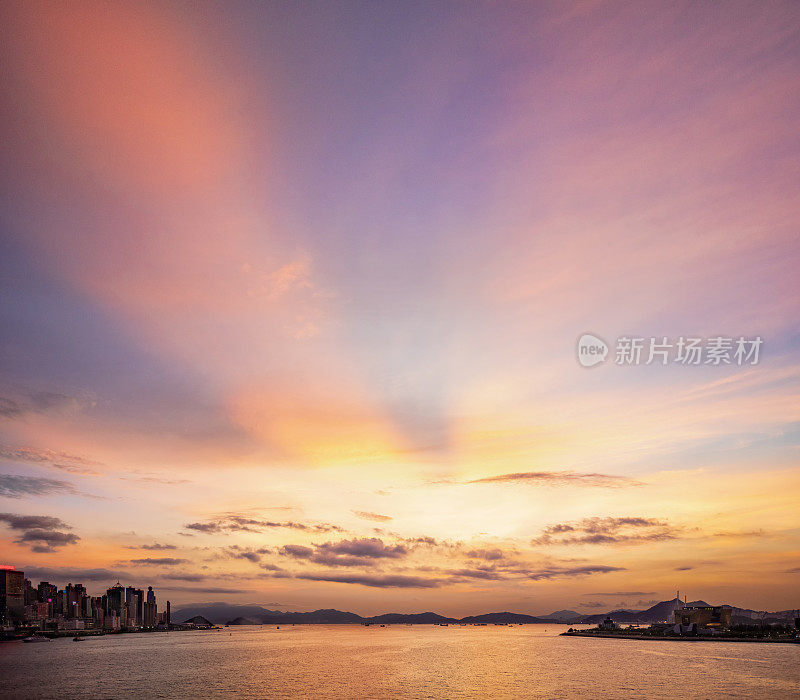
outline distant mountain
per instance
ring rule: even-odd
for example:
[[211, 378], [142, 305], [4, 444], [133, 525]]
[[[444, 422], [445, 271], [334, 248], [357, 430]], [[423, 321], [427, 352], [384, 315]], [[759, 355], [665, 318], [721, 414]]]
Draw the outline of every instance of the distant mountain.
[[[351, 612], [346, 612], [330, 609], [322, 609], [309, 612], [286, 612], [271, 610], [255, 605], [232, 605], [224, 603], [201, 604], [180, 608], [172, 613], [174, 620], [191, 619], [199, 616], [215, 624], [227, 623], [231, 625], [288, 624], [388, 624], [485, 623], [489, 624], [534, 623], [597, 624], [609, 616], [618, 624], [639, 623], [651, 623], [672, 621], [674, 610], [683, 603], [677, 598], [661, 602], [645, 610], [618, 609], [599, 614], [583, 615], [571, 610], [560, 610], [541, 617], [518, 613], [500, 612], [468, 616], [461, 619], [443, 616], [434, 612], [412, 613], [390, 613], [368, 617], [363, 617]], [[724, 606], [732, 609], [732, 624], [752, 624], [791, 623], [797, 614], [795, 610], [772, 612], [757, 611], [730, 606]], [[709, 605], [704, 600], [690, 601], [688, 605]]]
[[302, 613], [290, 612], [277, 615], [273, 614], [240, 616], [230, 620], [227, 624], [234, 625], [267, 624], [420, 624], [453, 623], [536, 623], [553, 621], [528, 615], [508, 612], [491, 613], [459, 619], [440, 615], [432, 612], [418, 613], [391, 613], [368, 617], [363, 617], [353, 613], [334, 610], [317, 610], [317, 611]]
[[362, 622], [364, 618], [352, 612], [344, 612], [332, 609], [323, 609], [305, 613], [297, 612], [285, 613], [281, 619], [287, 623], [316, 624], [350, 624]]
[[274, 611], [255, 605], [234, 605], [221, 602], [216, 602], [186, 606], [172, 611], [172, 618], [176, 620], [194, 617], [200, 615], [215, 623], [223, 623], [233, 618], [240, 617], [252, 617], [266, 615], [282, 615], [282, 611]]
[[407, 623], [426, 624], [444, 623], [457, 622], [454, 618], [445, 617], [436, 613], [429, 612], [411, 614], [393, 613], [380, 615], [364, 619], [364, 621], [371, 623], [398, 624], [409, 624]]
[[732, 624], [762, 624], [766, 625], [773, 624], [791, 624], [796, 617], [800, 617], [800, 613], [797, 609], [772, 612], [751, 610], [727, 605], [722, 606], [732, 610], [731, 620]]
[[197, 615], [185, 620], [183, 624], [193, 624], [197, 626], [203, 626], [208, 627], [213, 626], [213, 623], [206, 618], [200, 615]]
[[572, 610], [558, 610], [546, 615], [538, 616], [547, 620], [562, 620], [571, 622], [579, 619], [583, 617], [582, 614]]
[[228, 625], [256, 625], [263, 624], [259, 619], [244, 617], [238, 617], [231, 620], [226, 623]]
[[552, 620], [545, 620], [545, 619], [524, 614], [505, 612], [491, 613], [474, 616], [469, 616], [458, 620], [458, 622], [469, 623], [486, 623], [490, 624], [497, 623], [507, 624], [512, 623], [533, 623], [552, 622]]
[[232, 625], [269, 624], [360, 624], [366, 619], [354, 613], [328, 609], [321, 609], [311, 612], [286, 612], [266, 611], [262, 614], [251, 614], [235, 617], [227, 622]]

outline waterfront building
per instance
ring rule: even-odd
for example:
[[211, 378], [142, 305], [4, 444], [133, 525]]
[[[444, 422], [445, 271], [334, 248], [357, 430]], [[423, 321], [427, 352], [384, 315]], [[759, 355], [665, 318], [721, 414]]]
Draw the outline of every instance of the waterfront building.
[[598, 626], [600, 630], [611, 631], [617, 628], [616, 623], [610, 617], [606, 617]]
[[45, 620], [50, 617], [50, 604], [36, 601], [32, 604], [25, 606], [25, 619], [29, 621], [38, 621]]
[[694, 625], [696, 630], [697, 627], [725, 627], [729, 626], [732, 612], [731, 608], [719, 606], [688, 606], [684, 605], [674, 611], [674, 620], [675, 624], [690, 628]]
[[113, 610], [104, 616], [103, 620], [103, 629], [109, 631], [118, 631], [122, 628], [121, 621], [121, 617]]
[[25, 589], [24, 578], [24, 572], [16, 570], [14, 566], [6, 565], [0, 565], [0, 623], [7, 624], [24, 620], [25, 608], [25, 602], [24, 593]]

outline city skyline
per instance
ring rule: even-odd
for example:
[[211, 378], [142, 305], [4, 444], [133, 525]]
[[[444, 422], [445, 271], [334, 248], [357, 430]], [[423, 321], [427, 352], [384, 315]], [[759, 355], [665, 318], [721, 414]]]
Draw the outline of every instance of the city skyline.
[[90, 630], [98, 633], [134, 630], [167, 630], [171, 628], [171, 601], [166, 601], [165, 611], [159, 613], [155, 593], [152, 586], [148, 586], [146, 591], [135, 586], [124, 586], [118, 581], [99, 596], [92, 596], [81, 582], [69, 582], [63, 587], [41, 579], [36, 587], [21, 569], [3, 563], [0, 567], [0, 625], [4, 634], [23, 628], [44, 630], [48, 632]]
[[[366, 614], [431, 610], [454, 616], [490, 609], [536, 614], [567, 608], [584, 613], [663, 600], [678, 588], [699, 599], [763, 610], [795, 609], [800, 578], [800, 334], [798, 217], [800, 8], [796, 3], [673, 4], [225, 3], [31, 3], [0, 7], [0, 43], [5, 89], [0, 262], [0, 558], [33, 578], [98, 585], [142, 579], [180, 604], [221, 600], [296, 611], [328, 607]], [[675, 359], [686, 338], [731, 341], [729, 361], [686, 363]], [[608, 359], [582, 367], [575, 347], [585, 335], [608, 345]], [[642, 362], [616, 362], [629, 338], [642, 340]], [[758, 358], [734, 355], [739, 338], [758, 344]], [[667, 345], [670, 355], [650, 361], [650, 349]]]

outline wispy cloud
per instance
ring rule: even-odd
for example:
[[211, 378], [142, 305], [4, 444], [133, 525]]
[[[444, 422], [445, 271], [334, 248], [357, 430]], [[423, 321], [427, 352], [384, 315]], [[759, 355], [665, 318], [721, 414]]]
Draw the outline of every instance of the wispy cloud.
[[20, 544], [30, 544], [31, 551], [39, 553], [48, 553], [57, 551], [61, 547], [72, 544], [76, 544], [80, 539], [76, 534], [57, 531], [37, 529], [23, 531], [14, 542]]
[[370, 567], [375, 565], [376, 560], [397, 559], [407, 556], [408, 550], [403, 544], [386, 545], [380, 538], [361, 538], [313, 545], [313, 547], [308, 547], [301, 545], [285, 545], [278, 551], [281, 555], [304, 560], [328, 566], [349, 567]]
[[24, 463], [36, 464], [80, 475], [97, 476], [100, 472], [95, 468], [103, 466], [101, 463], [81, 456], [64, 452], [28, 447], [11, 447], [3, 444], [0, 448], [0, 459]]
[[609, 488], [617, 488], [643, 485], [641, 481], [624, 476], [599, 473], [582, 473], [570, 471], [538, 471], [536, 472], [518, 472], [484, 477], [466, 482], [471, 484], [490, 483], [525, 483], [543, 485], [563, 486], [568, 485]]
[[176, 574], [162, 574], [160, 578], [167, 580], [173, 580], [191, 582], [201, 582], [206, 580], [210, 577], [204, 574], [192, 573], [178, 573]]
[[248, 548], [237, 545], [233, 545], [224, 549], [224, 554], [230, 558], [247, 560], [256, 563], [260, 562], [262, 556], [271, 552], [269, 548], [264, 547], [255, 549], [253, 548]]
[[252, 594], [257, 591], [246, 589], [226, 587], [217, 587], [187, 586], [168, 584], [160, 584], [159, 587], [164, 590], [194, 593], [217, 594], [223, 594], [227, 595], [236, 594]]
[[625, 571], [626, 567], [599, 565], [587, 565], [575, 567], [548, 567], [527, 572], [526, 576], [533, 580], [548, 580], [556, 578], [567, 578], [587, 576], [593, 574]]
[[352, 513], [358, 517], [362, 519], [378, 522], [385, 522], [393, 520], [392, 516], [388, 516], [370, 512], [365, 511], [353, 510]]
[[55, 494], [79, 494], [74, 486], [64, 481], [40, 477], [34, 477], [6, 474], [0, 474], [0, 497], [19, 498], [26, 496], [45, 496]]
[[499, 560], [505, 557], [503, 551], [497, 548], [491, 549], [477, 549], [466, 552], [466, 556], [475, 559], [483, 559], [489, 561]]
[[339, 526], [326, 523], [305, 523], [293, 521], [285, 521], [281, 522], [264, 520], [238, 515], [227, 515], [205, 521], [184, 524], [184, 528], [203, 533], [262, 532], [266, 530], [282, 528], [321, 533], [327, 532], [342, 531]]
[[381, 540], [377, 538], [360, 538], [362, 539], [343, 540], [336, 542], [330, 542], [319, 545], [316, 551], [336, 555], [348, 555], [365, 558], [399, 558], [406, 555], [407, 549], [402, 545], [387, 545]]
[[165, 557], [158, 558], [145, 558], [133, 559], [129, 561], [130, 564], [139, 565], [175, 566], [189, 563], [188, 559]]
[[0, 417], [11, 419], [18, 419], [30, 414], [42, 414], [55, 411], [70, 411], [79, 410], [94, 403], [93, 399], [87, 395], [79, 395], [71, 396], [63, 393], [52, 391], [26, 390], [19, 390], [10, 395], [8, 391], [5, 396], [0, 396]]
[[498, 580], [500, 580], [507, 577], [500, 572], [491, 569], [469, 568], [464, 568], [462, 569], [452, 570], [447, 572], [451, 578], [451, 580], [457, 581], [461, 579]]
[[605, 596], [609, 597], [614, 596], [635, 596], [650, 595], [654, 595], [657, 593], [650, 591], [651, 592], [637, 591], [618, 591], [614, 592], [590, 592], [582, 594], [585, 596]]
[[443, 585], [443, 581], [439, 579], [405, 575], [390, 574], [384, 575], [321, 573], [300, 573], [294, 575], [294, 578], [306, 580], [353, 584], [377, 588], [436, 588]]
[[7, 513], [0, 513], [0, 522], [5, 522], [9, 528], [20, 532], [14, 543], [29, 545], [32, 552], [41, 553], [48, 553], [57, 551], [60, 547], [77, 543], [81, 538], [73, 533], [61, 531], [70, 527], [58, 518], [50, 516], [32, 516]]
[[313, 556], [315, 550], [311, 547], [307, 547], [302, 545], [296, 545], [288, 544], [290, 545], [285, 545], [278, 551], [283, 555], [301, 559], [308, 559]]
[[532, 540], [532, 545], [629, 544], [637, 544], [674, 539], [679, 536], [680, 530], [666, 522], [651, 518], [635, 517], [607, 517], [603, 518], [587, 518], [580, 521], [550, 525], [543, 530], [540, 536]]
[[33, 565], [25, 565], [24, 570], [27, 577], [54, 582], [73, 581], [106, 581], [123, 580], [128, 574], [124, 571], [101, 568], [57, 567], [45, 567]]

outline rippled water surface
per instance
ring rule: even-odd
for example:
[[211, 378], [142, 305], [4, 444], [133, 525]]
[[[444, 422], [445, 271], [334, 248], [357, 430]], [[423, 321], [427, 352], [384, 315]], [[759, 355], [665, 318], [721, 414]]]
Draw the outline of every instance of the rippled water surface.
[[552, 625], [458, 627], [392, 625], [388, 627], [334, 626], [234, 627], [209, 631], [111, 635], [74, 643], [68, 637], [41, 644], [0, 643], [0, 696], [14, 698], [205, 698], [228, 697], [263, 698], [402, 698], [593, 697], [800, 698], [800, 645], [707, 642], [691, 643], [558, 637], [563, 628]]

